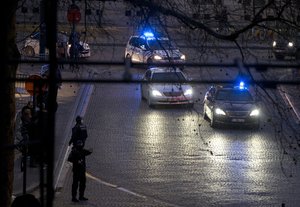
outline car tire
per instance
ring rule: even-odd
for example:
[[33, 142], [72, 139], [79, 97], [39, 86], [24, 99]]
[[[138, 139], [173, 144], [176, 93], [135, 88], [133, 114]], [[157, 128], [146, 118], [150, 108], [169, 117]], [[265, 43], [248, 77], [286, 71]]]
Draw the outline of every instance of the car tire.
[[132, 64], [131, 56], [128, 54], [127, 54], [124, 60], [126, 66], [128, 63], [130, 67]]
[[35, 55], [34, 48], [30, 46], [27, 46], [23, 48], [22, 51], [22, 55], [28, 57], [34, 57]]
[[204, 120], [209, 120], [209, 119], [206, 113], [205, 107], [203, 107], [203, 116]]
[[151, 68], [153, 65], [153, 60], [150, 58], [148, 58], [147, 61], [147, 68]]
[[148, 105], [150, 108], [154, 108], [154, 105], [151, 100], [150, 95], [151, 94], [148, 94], [147, 101]]
[[217, 124], [214, 118], [214, 116], [213, 114], [210, 120], [210, 125], [212, 128], [216, 128], [217, 126]]

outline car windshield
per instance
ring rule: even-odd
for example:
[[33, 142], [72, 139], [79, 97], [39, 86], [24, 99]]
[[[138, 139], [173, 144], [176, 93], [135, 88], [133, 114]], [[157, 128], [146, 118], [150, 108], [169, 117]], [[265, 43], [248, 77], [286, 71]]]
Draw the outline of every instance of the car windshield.
[[216, 95], [216, 100], [231, 101], [253, 101], [253, 99], [250, 93], [246, 90], [219, 90]]
[[154, 81], [162, 82], [165, 81], [184, 81], [186, 80], [184, 76], [181, 72], [163, 72], [159, 73], [154, 73], [151, 80]]
[[147, 40], [149, 48], [153, 50], [166, 50], [175, 49], [175, 48], [172, 44], [168, 39], [156, 39], [152, 38]]

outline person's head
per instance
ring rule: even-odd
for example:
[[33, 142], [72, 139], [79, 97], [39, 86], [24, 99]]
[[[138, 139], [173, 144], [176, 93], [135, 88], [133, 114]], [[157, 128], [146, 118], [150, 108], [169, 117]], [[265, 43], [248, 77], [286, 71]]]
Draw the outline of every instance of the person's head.
[[12, 203], [11, 207], [40, 207], [41, 205], [39, 201], [34, 195], [30, 194], [26, 194], [16, 197]]
[[27, 107], [32, 108], [33, 108], [33, 102], [32, 101], [28, 101], [27, 106]]
[[76, 119], [76, 123], [82, 123], [82, 117], [81, 116], [77, 116]]

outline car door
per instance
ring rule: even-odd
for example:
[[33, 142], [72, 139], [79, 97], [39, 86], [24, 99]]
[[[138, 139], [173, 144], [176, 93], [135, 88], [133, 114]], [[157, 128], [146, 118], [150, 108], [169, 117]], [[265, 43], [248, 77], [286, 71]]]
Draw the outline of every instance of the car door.
[[139, 62], [138, 51], [138, 37], [132, 37], [129, 42], [129, 45], [127, 49], [128, 51], [127, 53], [131, 56], [131, 60], [134, 64], [135, 63]]

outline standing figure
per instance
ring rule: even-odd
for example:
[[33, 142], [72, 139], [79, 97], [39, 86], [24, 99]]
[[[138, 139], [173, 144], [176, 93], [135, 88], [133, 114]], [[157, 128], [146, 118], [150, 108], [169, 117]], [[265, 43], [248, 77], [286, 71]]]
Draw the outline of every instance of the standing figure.
[[78, 140], [81, 140], [85, 145], [85, 142], [88, 136], [87, 133], [87, 129], [86, 125], [83, 124], [83, 120], [81, 116], [77, 116], [76, 119], [76, 123], [74, 127], [72, 129], [72, 134], [71, 138], [69, 142], [69, 147], [72, 144], [74, 147]]
[[[88, 200], [84, 195], [85, 190], [86, 186], [86, 161], [85, 157], [91, 154], [92, 152], [83, 148], [83, 142], [80, 140], [78, 140], [72, 150], [67, 160], [73, 164], [73, 168], [72, 169], [73, 174], [72, 193], [71, 191], [72, 198], [72, 202], [78, 202], [79, 200], [84, 201]], [[77, 196], [78, 186], [79, 188], [79, 199], [78, 201]]]

